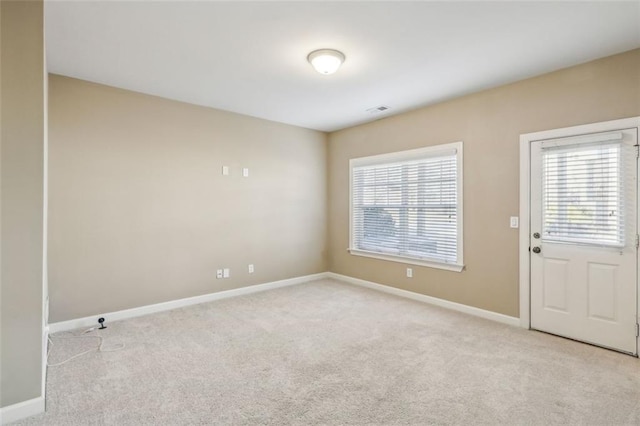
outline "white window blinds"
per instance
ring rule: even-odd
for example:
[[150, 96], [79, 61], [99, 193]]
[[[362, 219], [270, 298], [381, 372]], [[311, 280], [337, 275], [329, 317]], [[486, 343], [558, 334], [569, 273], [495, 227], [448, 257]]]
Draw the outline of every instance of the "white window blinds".
[[388, 162], [384, 162], [384, 157], [370, 165], [366, 160], [363, 165], [352, 165], [352, 245], [351, 249], [442, 263], [455, 264], [461, 262], [459, 237], [460, 223], [458, 156], [456, 149], [446, 149], [435, 153], [422, 150], [410, 158]]
[[626, 164], [625, 157], [636, 159], [634, 152], [625, 152], [621, 133], [610, 133], [597, 142], [575, 143], [543, 146], [542, 155], [543, 229], [543, 240], [617, 247], [623, 247], [627, 242], [625, 231], [625, 200], [624, 173], [632, 172]]

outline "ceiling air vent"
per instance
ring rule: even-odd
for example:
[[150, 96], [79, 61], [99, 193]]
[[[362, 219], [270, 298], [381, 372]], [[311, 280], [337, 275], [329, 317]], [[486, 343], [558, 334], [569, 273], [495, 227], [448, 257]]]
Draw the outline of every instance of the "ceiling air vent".
[[366, 110], [368, 113], [373, 114], [377, 114], [381, 113], [386, 112], [390, 109], [388, 106], [381, 105], [381, 106], [370, 108]]

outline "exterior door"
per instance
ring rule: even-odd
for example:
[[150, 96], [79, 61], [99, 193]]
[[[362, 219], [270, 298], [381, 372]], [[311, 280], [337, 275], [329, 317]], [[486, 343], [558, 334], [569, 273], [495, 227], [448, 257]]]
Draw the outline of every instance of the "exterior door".
[[530, 242], [531, 328], [632, 354], [637, 354], [637, 264], [638, 260], [637, 211], [638, 186], [637, 181], [637, 128], [624, 130], [531, 142], [530, 218], [531, 228]]

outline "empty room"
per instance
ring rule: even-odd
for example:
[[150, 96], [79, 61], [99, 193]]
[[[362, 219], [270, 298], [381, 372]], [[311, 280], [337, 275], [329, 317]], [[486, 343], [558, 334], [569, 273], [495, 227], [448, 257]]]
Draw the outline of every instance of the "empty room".
[[0, 0], [0, 425], [196, 425], [215, 424], [326, 425], [551, 425], [640, 425], [639, 303], [640, 1], [511, 2], [457, 1], [133, 1]]

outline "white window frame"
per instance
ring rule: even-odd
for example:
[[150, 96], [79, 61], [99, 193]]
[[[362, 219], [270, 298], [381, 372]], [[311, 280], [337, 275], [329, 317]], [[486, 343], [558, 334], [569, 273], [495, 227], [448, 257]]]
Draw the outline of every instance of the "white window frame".
[[[464, 269], [463, 254], [463, 209], [463, 141], [437, 145], [411, 150], [350, 159], [349, 166], [349, 253], [353, 255], [362, 256], [377, 259], [459, 272]], [[441, 155], [455, 150], [457, 165], [457, 174], [456, 178], [457, 186], [457, 250], [455, 263], [448, 263], [437, 261], [419, 259], [400, 255], [386, 254], [362, 250], [354, 247], [353, 186], [353, 171], [355, 167], [380, 164], [386, 164], [427, 158]]]

